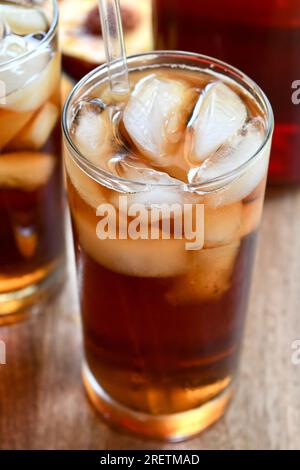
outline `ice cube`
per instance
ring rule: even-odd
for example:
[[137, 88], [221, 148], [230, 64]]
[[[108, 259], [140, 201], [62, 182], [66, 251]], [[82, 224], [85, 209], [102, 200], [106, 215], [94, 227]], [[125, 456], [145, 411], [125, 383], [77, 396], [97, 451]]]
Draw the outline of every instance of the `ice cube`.
[[[169, 204], [176, 203], [182, 203], [182, 199], [180, 193], [183, 187], [183, 182], [171, 177], [166, 173], [151, 168], [134, 158], [128, 155], [124, 155], [117, 158], [112, 159], [110, 166], [114, 160], [114, 173], [130, 181], [142, 183], [137, 192], [132, 191], [130, 183], [123, 183], [124, 191], [128, 194], [128, 201], [131, 203], [136, 203], [143, 204], [149, 208], [153, 205]], [[115, 192], [117, 198], [120, 194]], [[133, 189], [137, 186], [133, 185]], [[129, 194], [131, 192], [135, 194]]]
[[137, 203], [138, 204], [143, 204], [146, 208], [151, 209], [152, 207], [157, 208], [161, 207], [164, 204], [170, 205], [174, 204], [178, 204], [182, 205], [183, 203], [182, 195], [180, 189], [163, 187], [153, 186], [154, 187], [148, 186], [145, 190], [128, 195], [128, 203], [131, 204]]
[[136, 86], [125, 108], [123, 119], [124, 125], [130, 137], [140, 150], [146, 154], [152, 159], [159, 162], [162, 157], [172, 153], [172, 146], [180, 141], [186, 122], [186, 110], [188, 103], [188, 97], [189, 91], [187, 85], [179, 81], [162, 79], [153, 74], [141, 80]]
[[112, 135], [112, 126], [110, 122], [108, 111], [100, 100], [91, 100], [89, 101], [84, 101], [78, 105], [74, 121], [72, 132], [74, 136], [75, 142], [80, 152], [93, 163], [97, 165], [101, 164], [101, 156], [108, 153], [110, 148]]
[[69, 154], [65, 148], [65, 159], [64, 159], [68, 175], [70, 179], [72, 184], [83, 200], [93, 209], [95, 213], [98, 206], [103, 203], [107, 202], [104, 197], [104, 193], [100, 183], [98, 183], [90, 177], [82, 170], [78, 166]]
[[241, 166], [248, 161], [251, 156], [254, 155], [261, 145], [264, 138], [263, 121], [259, 118], [255, 118], [244, 126], [242, 130], [231, 139], [215, 153], [208, 157], [198, 169], [193, 169], [190, 173], [191, 182], [205, 182], [225, 175], [233, 171]]
[[[120, 176], [128, 179], [133, 182], [137, 181], [145, 184], [137, 187], [133, 184], [128, 183], [120, 184], [120, 187], [123, 187], [124, 193], [116, 191], [111, 191], [110, 196], [110, 202], [119, 210], [120, 214], [127, 218], [127, 212], [124, 213], [124, 206], [120, 202], [120, 197], [126, 197], [128, 209], [132, 204], [139, 204], [149, 211], [149, 215], [153, 223], [155, 223], [162, 219], [162, 209], [166, 204], [170, 210], [173, 203], [182, 206], [184, 202], [183, 183], [169, 176], [168, 174], [148, 167], [142, 163], [129, 158], [121, 158], [118, 163]], [[172, 212], [172, 218], [181, 217]]]
[[0, 155], [0, 186], [9, 188], [20, 189], [27, 191], [32, 191], [47, 183], [51, 176], [55, 165], [55, 159], [52, 155], [48, 154], [33, 152], [20, 152], [16, 153], [4, 154]]
[[50, 49], [45, 46], [41, 52], [37, 50], [40, 45], [39, 41], [33, 38], [28, 39], [25, 37], [21, 37], [11, 33], [3, 38], [0, 43], [0, 57], [1, 63], [17, 58], [28, 53], [32, 53], [32, 56], [18, 64], [9, 68], [9, 70], [1, 72], [1, 79], [5, 80], [6, 90], [6, 94], [9, 95], [14, 91], [24, 86], [28, 81], [42, 70], [48, 63], [50, 55]]
[[2, 64], [7, 61], [14, 59], [28, 52], [27, 44], [25, 39], [14, 34], [9, 34], [1, 38], [0, 45], [0, 63]]
[[14, 138], [9, 145], [9, 149], [33, 149], [38, 150], [44, 146], [56, 124], [59, 116], [59, 110], [54, 104], [47, 102], [37, 113], [34, 117]]
[[238, 95], [228, 86], [221, 82], [216, 82], [208, 85], [205, 95], [200, 97], [200, 102], [196, 106], [198, 114], [192, 118], [192, 127], [194, 130], [194, 146], [192, 150], [192, 154], [197, 161], [202, 161], [215, 151], [229, 139], [240, 129], [241, 129], [247, 118], [247, 111], [246, 107]]
[[143, 277], [151, 277], [160, 278], [176, 276], [185, 272], [188, 266], [184, 240], [133, 240], [129, 239], [125, 240], [101, 240], [97, 237], [96, 230], [96, 226], [87, 219], [83, 220], [80, 218], [76, 226], [78, 230], [80, 242], [86, 252], [97, 262], [108, 269], [125, 275]]
[[242, 202], [238, 202], [230, 205], [216, 207], [212, 208], [208, 206], [205, 207], [204, 214], [205, 247], [214, 247], [220, 245], [226, 245], [231, 243], [234, 241], [239, 239], [242, 220]]
[[44, 32], [48, 29], [48, 25], [45, 17], [42, 11], [38, 9], [21, 7], [22, 6], [6, 5], [0, 5], [0, 17], [2, 17], [9, 26], [12, 32], [19, 35], [25, 35], [30, 34], [36, 32]]
[[[57, 52], [54, 56], [49, 48], [45, 47], [29, 55], [27, 59], [16, 65], [8, 70], [3, 69], [0, 73], [0, 81], [5, 84], [5, 104], [1, 106], [14, 111], [23, 112], [35, 110], [41, 106], [47, 99], [51, 97], [55, 90], [59, 88], [60, 70], [60, 56]], [[1, 101], [3, 102], [3, 95]]]
[[189, 253], [190, 258], [188, 263], [190, 270], [187, 274], [177, 279], [172, 287], [167, 294], [166, 298], [172, 304], [178, 305], [185, 304], [190, 304], [217, 300], [227, 292], [231, 285], [232, 276], [234, 267], [239, 251], [240, 244], [238, 241], [225, 246], [214, 248], [205, 249]]
[[180, 182], [174, 178], [170, 177], [167, 173], [154, 169], [144, 163], [138, 158], [125, 153], [121, 154], [121, 153], [114, 156], [108, 163], [109, 170], [118, 176], [128, 180], [142, 183], [151, 185], [152, 184], [176, 184]]
[[265, 184], [268, 168], [271, 144], [271, 139], [269, 141], [256, 157], [249, 165], [244, 173], [230, 184], [223, 192], [223, 194], [221, 197], [223, 201], [230, 201], [232, 202], [240, 200], [250, 195], [261, 182], [264, 186]]
[[234, 171], [249, 161], [248, 165], [236, 176], [233, 174], [226, 179], [226, 183], [216, 180], [214, 184], [215, 191], [205, 197], [205, 202], [213, 206], [229, 204], [241, 200], [252, 192], [265, 177], [268, 167], [271, 141], [268, 142], [262, 150], [258, 152], [263, 143], [265, 138], [265, 134], [263, 122], [261, 118], [255, 118], [245, 125], [242, 131], [237, 134], [229, 143], [209, 158], [198, 168], [192, 173], [190, 173], [190, 180], [195, 183], [198, 182], [203, 184]]

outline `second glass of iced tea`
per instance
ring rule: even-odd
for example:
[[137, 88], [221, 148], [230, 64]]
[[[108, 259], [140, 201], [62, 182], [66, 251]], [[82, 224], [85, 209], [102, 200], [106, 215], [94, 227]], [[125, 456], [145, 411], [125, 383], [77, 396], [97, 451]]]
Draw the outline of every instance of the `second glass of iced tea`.
[[107, 66], [100, 67], [79, 82], [69, 97], [63, 115], [65, 161], [69, 200], [73, 223], [84, 339], [85, 357], [83, 376], [88, 395], [96, 407], [110, 422], [152, 438], [180, 440], [199, 432], [217, 420], [224, 412], [234, 390], [257, 235], [262, 210], [273, 126], [273, 115], [267, 99], [257, 85], [237, 70], [217, 60], [195, 54], [163, 52], [140, 55], [128, 59], [131, 92], [127, 95], [115, 95], [110, 92]]
[[0, 2], [0, 323], [14, 322], [35, 311], [41, 300], [45, 299], [58, 288], [63, 279], [64, 253], [64, 203], [61, 153], [60, 98], [60, 54], [57, 48], [58, 8], [56, 0], [43, 0], [38, 2]]

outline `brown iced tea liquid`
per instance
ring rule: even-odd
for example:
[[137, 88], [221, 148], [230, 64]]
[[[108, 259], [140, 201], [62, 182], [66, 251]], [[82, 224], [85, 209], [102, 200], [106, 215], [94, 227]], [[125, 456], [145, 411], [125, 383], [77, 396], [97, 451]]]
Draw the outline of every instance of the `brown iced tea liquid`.
[[[217, 300], [188, 299], [184, 302], [177, 302], [176, 298], [178, 286], [185, 283], [184, 277], [158, 279], [133, 277], [115, 273], [101, 266], [81, 249], [80, 256], [81, 288], [83, 293], [81, 302], [84, 330], [86, 359], [92, 372], [96, 379], [113, 399], [137, 411], [154, 414], [170, 414], [188, 410], [199, 406], [225, 389], [231, 382], [237, 367], [252, 268], [256, 237], [255, 233], [243, 238], [232, 274], [231, 285], [228, 291]], [[99, 279], [102, 285], [99, 290]]]
[[52, 271], [63, 252], [64, 243], [63, 230], [63, 204], [61, 158], [61, 134], [59, 122], [51, 135], [47, 143], [41, 150], [52, 155], [55, 161], [55, 168], [48, 182], [37, 189], [25, 191], [21, 189], [5, 188], [0, 188], [0, 216], [1, 220], [0, 233], [0, 293], [25, 287], [33, 282], [37, 282], [46, 276], [48, 271]]
[[[133, 105], [130, 101], [121, 109], [117, 129], [113, 119], [114, 139], [102, 137], [98, 153], [88, 146], [107, 123], [104, 112], [97, 110], [98, 102], [81, 103], [73, 123], [72, 134], [79, 147], [84, 145], [84, 132], [91, 133], [85, 150], [94, 164], [118, 177], [149, 180], [149, 186], [142, 191], [124, 189], [128, 181], [118, 179], [121, 191], [91, 177], [74, 160], [67, 147], [65, 156], [69, 199], [72, 215], [85, 348], [85, 384], [93, 403], [112, 421], [152, 437], [179, 439], [198, 432], [216, 420], [224, 411], [232, 392], [232, 385], [236, 374], [249, 291], [257, 234], [262, 208], [267, 168], [268, 150], [240, 178], [232, 179], [225, 185], [210, 191], [203, 191], [156, 187], [153, 178], [158, 182], [186, 182], [191, 176], [190, 170], [198, 165], [206, 171], [211, 167], [217, 171], [220, 158], [224, 163], [229, 151], [233, 158], [240, 158], [232, 140], [229, 147], [218, 146], [216, 153], [203, 163], [193, 163], [196, 150], [187, 153], [188, 145], [195, 145], [197, 129], [190, 117], [196, 113], [195, 103], [201, 90], [206, 89], [200, 109], [211, 106], [208, 116], [220, 112], [213, 107], [220, 97], [227, 100], [225, 121], [232, 108], [240, 110], [240, 101], [246, 108], [241, 145], [248, 139], [247, 152], [257, 137], [259, 148], [264, 118], [262, 110], [242, 89], [229, 83], [220, 87], [220, 79], [212, 74], [189, 70], [172, 70], [156, 69], [149, 81], [149, 86], [165, 86], [173, 80], [182, 80], [188, 87], [183, 89], [186, 104], [181, 116], [184, 121], [184, 130], [176, 142], [174, 127], [167, 151], [173, 151], [172, 160], [157, 158], [142, 150], [128, 113]], [[160, 239], [100, 239], [95, 231], [100, 218], [97, 208], [104, 203], [115, 207], [119, 226], [125, 216], [128, 222], [133, 219], [122, 212], [120, 196], [126, 197], [129, 203], [143, 202], [149, 209], [169, 201], [204, 205], [204, 244], [200, 250], [187, 250], [184, 239], [176, 239], [173, 218], [170, 239], [162, 239], [163, 225], [160, 219]], [[151, 88], [142, 90], [147, 71], [131, 72], [132, 97], [142, 103], [144, 92], [148, 93], [147, 106], [151, 107]], [[105, 87], [93, 93], [106, 102], [108, 93]], [[163, 95], [169, 91], [165, 88], [157, 95], [163, 109]], [[150, 145], [143, 130], [140, 135], [145, 145]], [[164, 128], [179, 120], [173, 115]], [[211, 104], [207, 104], [208, 93], [215, 93]], [[181, 91], [180, 84], [173, 83], [173, 89]], [[138, 124], [142, 123], [144, 116], [139, 113]], [[110, 116], [117, 116], [113, 109]], [[132, 420], [130, 413], [137, 413]], [[153, 106], [153, 117], [157, 109]]]

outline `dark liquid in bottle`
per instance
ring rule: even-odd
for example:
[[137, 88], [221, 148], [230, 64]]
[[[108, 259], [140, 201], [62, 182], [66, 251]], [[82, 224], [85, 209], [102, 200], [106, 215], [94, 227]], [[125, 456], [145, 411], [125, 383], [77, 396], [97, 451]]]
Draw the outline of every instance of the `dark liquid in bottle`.
[[275, 127], [269, 173], [271, 181], [275, 183], [300, 183], [300, 161], [299, 157], [300, 139], [300, 107], [293, 103], [292, 96], [295, 91], [292, 87], [293, 82], [300, 78], [300, 2], [296, 0], [267, 0], [263, 2], [256, 0], [243, 1], [237, 0], [217, 0], [213, 2], [192, 0], [154, 0], [155, 45], [157, 49], [169, 49], [193, 51], [219, 58], [242, 70], [258, 83], [270, 99], [275, 115]]

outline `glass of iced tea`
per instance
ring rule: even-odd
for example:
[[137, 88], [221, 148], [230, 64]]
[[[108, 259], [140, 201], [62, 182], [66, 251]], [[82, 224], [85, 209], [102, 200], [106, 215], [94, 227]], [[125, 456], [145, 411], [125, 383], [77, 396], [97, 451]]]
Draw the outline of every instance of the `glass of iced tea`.
[[300, 85], [300, 4], [299, 0], [215, 0], [210, 2], [202, 0], [154, 0], [153, 18], [155, 27], [155, 48], [162, 49], [188, 50], [217, 57], [241, 69], [255, 80], [267, 94], [273, 106], [276, 122], [270, 163], [269, 180], [273, 183], [300, 183], [300, 161], [299, 157], [300, 137], [300, 111], [299, 107]]
[[83, 327], [85, 356], [83, 375], [88, 395], [96, 407], [110, 422], [149, 437], [175, 441], [186, 438], [206, 428], [223, 414], [234, 391], [257, 236], [262, 210], [273, 126], [273, 117], [269, 102], [257, 85], [239, 71], [217, 60], [195, 54], [165, 52], [140, 55], [128, 58], [130, 87], [129, 95], [117, 95], [110, 92], [107, 66], [100, 67], [81, 80], [68, 98], [63, 114], [64, 146], [69, 201], [72, 216]]
[[39, 2], [0, 2], [0, 199], [0, 322], [14, 321], [35, 310], [39, 300], [47, 297], [62, 282], [62, 272], [64, 245], [60, 116], [60, 55], [57, 49], [57, 30], [58, 14], [56, 2], [44, 0]]

